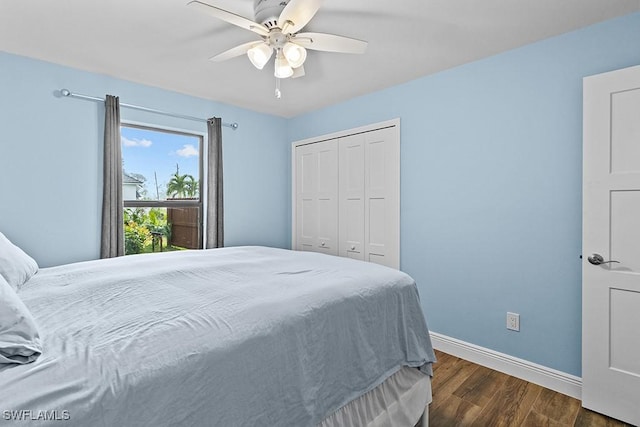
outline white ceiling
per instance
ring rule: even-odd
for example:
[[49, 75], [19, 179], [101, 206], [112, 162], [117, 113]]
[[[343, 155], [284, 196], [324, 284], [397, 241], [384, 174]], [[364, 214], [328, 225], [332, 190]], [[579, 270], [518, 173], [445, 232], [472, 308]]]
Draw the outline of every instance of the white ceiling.
[[[323, 6], [304, 31], [332, 33], [368, 41], [369, 45], [365, 55], [351, 55], [310, 51], [305, 65], [306, 77], [282, 80], [283, 97], [277, 100], [274, 95], [275, 80], [271, 64], [261, 71], [254, 68], [245, 56], [220, 63], [210, 62], [208, 58], [236, 45], [257, 39], [253, 33], [215, 19], [186, 6], [188, 0], [0, 0], [0, 50], [192, 95], [275, 115], [290, 117], [443, 70], [614, 17], [640, 10], [640, 0], [353, 0], [349, 1], [325, 0]], [[204, 0], [253, 20], [253, 0]]]

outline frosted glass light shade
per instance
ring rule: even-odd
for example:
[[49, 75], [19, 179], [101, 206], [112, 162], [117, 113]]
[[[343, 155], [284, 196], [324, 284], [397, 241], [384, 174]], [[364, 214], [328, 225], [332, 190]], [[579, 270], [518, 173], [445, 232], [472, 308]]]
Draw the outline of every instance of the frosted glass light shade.
[[278, 52], [275, 62], [275, 69], [274, 73], [275, 77], [280, 78], [287, 78], [293, 76], [293, 69], [290, 65], [287, 60], [282, 53], [283, 52]]
[[247, 51], [247, 54], [252, 64], [258, 69], [262, 70], [271, 57], [273, 53], [273, 49], [266, 43], [262, 43], [256, 46], [255, 46]]
[[305, 48], [292, 42], [287, 42], [283, 48], [283, 53], [289, 64], [292, 68], [296, 68], [300, 67], [304, 63], [306, 59], [307, 53]]

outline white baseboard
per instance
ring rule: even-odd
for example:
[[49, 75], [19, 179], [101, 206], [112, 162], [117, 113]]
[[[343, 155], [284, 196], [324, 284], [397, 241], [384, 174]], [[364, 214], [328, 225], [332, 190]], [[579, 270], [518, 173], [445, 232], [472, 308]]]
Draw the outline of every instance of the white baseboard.
[[580, 377], [572, 375], [505, 354], [437, 333], [431, 331], [431, 338], [434, 348], [443, 352], [504, 373], [581, 400], [582, 381]]

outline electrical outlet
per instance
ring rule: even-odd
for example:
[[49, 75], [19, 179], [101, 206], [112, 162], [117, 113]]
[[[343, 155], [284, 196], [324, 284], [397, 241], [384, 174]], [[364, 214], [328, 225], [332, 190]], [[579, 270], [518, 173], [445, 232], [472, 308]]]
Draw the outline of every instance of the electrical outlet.
[[516, 313], [507, 312], [506, 323], [506, 325], [507, 329], [520, 332], [520, 315]]

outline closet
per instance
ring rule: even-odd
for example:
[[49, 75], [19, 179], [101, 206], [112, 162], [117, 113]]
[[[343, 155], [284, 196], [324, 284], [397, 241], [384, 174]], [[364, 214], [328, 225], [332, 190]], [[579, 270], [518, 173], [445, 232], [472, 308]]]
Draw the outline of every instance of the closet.
[[400, 151], [399, 118], [390, 121], [294, 142], [292, 157], [293, 184], [292, 201], [293, 212], [292, 247], [296, 250], [314, 251], [373, 262], [399, 269]]

